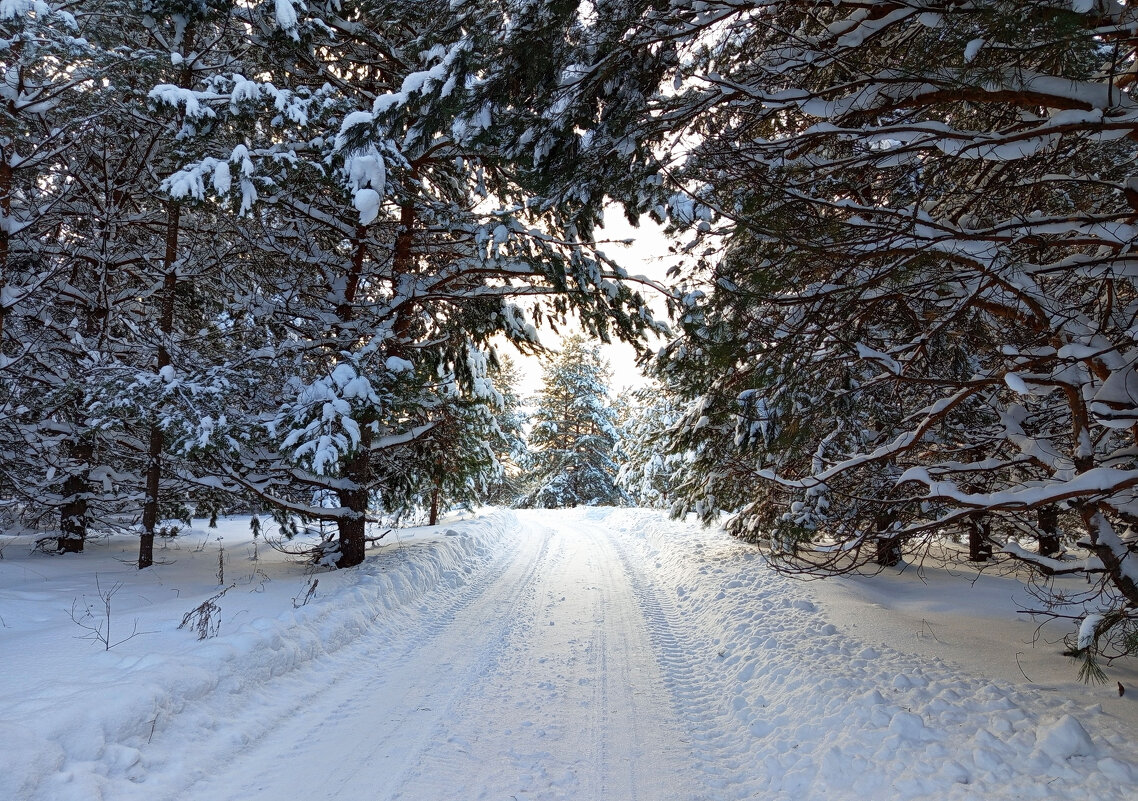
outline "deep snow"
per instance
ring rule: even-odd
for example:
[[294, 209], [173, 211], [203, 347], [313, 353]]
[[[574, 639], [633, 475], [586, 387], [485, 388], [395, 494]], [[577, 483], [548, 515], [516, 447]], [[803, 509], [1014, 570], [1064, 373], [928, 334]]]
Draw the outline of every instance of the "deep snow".
[[[999, 576], [953, 577], [939, 570], [804, 584], [772, 574], [753, 550], [721, 533], [640, 510], [581, 509], [550, 512], [493, 512], [440, 526], [392, 533], [360, 569], [314, 573], [260, 543], [255, 561], [247, 518], [187, 531], [158, 552], [163, 563], [140, 573], [131, 567], [136, 540], [121, 536], [93, 543], [83, 556], [30, 555], [27, 538], [0, 536], [0, 799], [76, 801], [94, 799], [511, 799], [1131, 799], [1138, 788], [1134, 670], [1110, 668], [1132, 692], [1080, 685], [1048, 632], [1032, 646], [1033, 624], [1015, 619], [1016, 584]], [[92, 602], [100, 613], [95, 577], [104, 590], [123, 582], [112, 600], [112, 642], [131, 633], [135, 619], [141, 634], [106, 651], [70, 619]], [[221, 546], [226, 572], [217, 635], [204, 640], [177, 626], [184, 614], [220, 590], [216, 574]]]

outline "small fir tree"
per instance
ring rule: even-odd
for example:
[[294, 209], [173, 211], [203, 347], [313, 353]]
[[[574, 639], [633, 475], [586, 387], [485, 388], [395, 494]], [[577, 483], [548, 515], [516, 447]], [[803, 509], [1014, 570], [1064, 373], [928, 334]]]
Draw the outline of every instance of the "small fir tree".
[[617, 405], [627, 411], [620, 422], [618, 448], [620, 467], [617, 484], [629, 495], [630, 501], [641, 507], [668, 508], [672, 502], [679, 472], [687, 462], [686, 454], [670, 450], [668, 432], [681, 418], [681, 404], [658, 383], [621, 394]]
[[496, 483], [492, 484], [484, 499], [486, 503], [504, 505], [512, 504], [524, 491], [521, 469], [527, 454], [526, 429], [529, 417], [523, 398], [519, 395], [518, 386], [522, 378], [517, 363], [506, 354], [497, 358], [497, 365], [491, 373], [491, 377], [500, 396], [500, 403], [495, 414], [495, 425], [491, 445], [500, 468]]
[[617, 436], [616, 415], [609, 402], [609, 368], [597, 348], [578, 335], [567, 339], [560, 353], [545, 367], [543, 388], [539, 394], [523, 472], [529, 488], [521, 500], [521, 506], [549, 508], [582, 505], [614, 505], [624, 503], [627, 498], [616, 483], [617, 469], [613, 456]]

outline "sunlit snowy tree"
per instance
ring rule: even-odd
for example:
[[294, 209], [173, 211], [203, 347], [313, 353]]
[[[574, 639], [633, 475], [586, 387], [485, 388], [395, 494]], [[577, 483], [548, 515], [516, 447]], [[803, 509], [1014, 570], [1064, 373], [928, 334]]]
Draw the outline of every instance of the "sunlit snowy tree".
[[521, 371], [517, 362], [508, 355], [500, 355], [497, 367], [491, 375], [502, 401], [495, 415], [496, 429], [492, 441], [496, 459], [501, 468], [496, 483], [492, 484], [483, 500], [488, 503], [508, 506], [513, 504], [523, 491], [520, 465], [524, 462], [527, 450], [526, 433], [529, 417], [529, 412], [520, 393]]
[[626, 496], [616, 483], [618, 468], [614, 460], [617, 433], [616, 418], [609, 395], [609, 369], [597, 346], [576, 335], [565, 340], [559, 353], [545, 366], [542, 388], [537, 397], [528, 441], [529, 451], [523, 463], [523, 479], [528, 486], [520, 505], [547, 508], [586, 505], [617, 505], [625, 502]]
[[[899, 545], [918, 552], [956, 534], [973, 540], [972, 558], [983, 559], [989, 546], [1049, 573], [1079, 571], [1099, 578], [1085, 600], [1123, 625], [1138, 602], [1138, 545], [1133, 538], [1136, 436], [1134, 240], [1136, 131], [1134, 8], [1123, 3], [723, 3], [674, 4], [654, 31], [688, 22], [703, 33], [691, 40], [672, 89], [659, 95], [657, 116], [676, 126], [676, 194], [666, 210], [675, 226], [698, 234], [689, 251], [706, 259], [692, 275], [683, 320], [687, 335], [669, 348], [663, 369], [694, 404], [682, 440], [704, 445], [737, 472], [726, 496], [694, 488], [687, 504], [735, 511], [733, 530], [770, 541], [787, 569], [827, 572], [897, 558]], [[1044, 558], [1057, 527], [1077, 532], [1084, 559]]]
[[669, 508], [681, 473], [689, 460], [689, 454], [675, 452], [668, 432], [680, 420], [680, 405], [674, 395], [667, 393], [658, 383], [621, 394], [617, 401], [617, 407], [626, 411], [620, 423], [617, 447], [620, 466], [617, 482], [635, 505], [646, 507]]
[[[488, 79], [500, 70], [495, 32], [506, 23], [492, 7], [371, 2], [303, 7], [278, 3], [273, 14], [257, 18], [272, 51], [253, 75], [228, 74], [174, 100], [189, 113], [221, 118], [242, 144], [188, 164], [164, 184], [173, 197], [228, 202], [251, 253], [257, 253], [262, 270], [247, 288], [248, 305], [281, 335], [251, 355], [245, 374], [267, 378], [253, 394], [234, 384], [227, 453], [217, 453], [218, 480], [254, 493], [289, 514], [331, 522], [338, 528], [338, 565], [356, 565], [363, 559], [367, 524], [375, 512], [411, 503], [459, 457], [493, 465], [492, 449], [463, 437], [492, 421], [498, 395], [486, 375], [491, 337], [501, 334], [526, 351], [537, 341], [533, 321], [562, 320], [574, 312], [591, 330], [633, 337], [652, 321], [618, 268], [601, 255], [574, 222], [532, 196], [505, 132], [494, 127], [495, 115], [511, 103]], [[530, 298], [526, 312], [513, 301]], [[464, 466], [462, 482], [474, 475]]]

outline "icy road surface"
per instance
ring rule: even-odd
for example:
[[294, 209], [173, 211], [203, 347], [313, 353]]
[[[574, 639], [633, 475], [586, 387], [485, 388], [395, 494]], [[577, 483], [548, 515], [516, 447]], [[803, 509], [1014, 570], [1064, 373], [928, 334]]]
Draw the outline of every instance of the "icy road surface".
[[[247, 517], [185, 532], [160, 551], [160, 564], [139, 573], [128, 564], [137, 541], [126, 536], [93, 542], [81, 557], [51, 558], [29, 552], [30, 537], [0, 537], [0, 801], [386, 801], [562, 800], [567, 801], [1011, 801], [1016, 798], [1131, 801], [1138, 796], [1137, 678], [1131, 667], [1109, 667], [1131, 690], [1080, 686], [1054, 640], [1029, 644], [1035, 627], [1015, 618], [1017, 583], [997, 576], [963, 578], [932, 570], [820, 583], [795, 582], [770, 572], [755, 549], [722, 534], [645, 510], [579, 509], [523, 512], [494, 511], [437, 527], [392, 533], [359, 569], [316, 573], [252, 540]], [[141, 634], [110, 649], [79, 639], [67, 608], [100, 610], [95, 577], [103, 588], [122, 582], [113, 601], [119, 637], [136, 621]], [[177, 626], [184, 615], [213, 595], [219, 627], [203, 641]]]

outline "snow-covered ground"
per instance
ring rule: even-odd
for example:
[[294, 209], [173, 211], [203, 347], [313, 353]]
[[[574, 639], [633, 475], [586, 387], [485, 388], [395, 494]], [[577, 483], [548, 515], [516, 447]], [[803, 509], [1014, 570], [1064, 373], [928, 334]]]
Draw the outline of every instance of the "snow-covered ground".
[[[1082, 686], [1047, 634], [1032, 646], [1033, 624], [1015, 619], [1016, 589], [1008, 579], [987, 576], [973, 582], [935, 571], [802, 584], [770, 573], [753, 550], [719, 533], [640, 510], [581, 509], [519, 513], [496, 511], [436, 527], [392, 533], [360, 569], [314, 573], [260, 543], [256, 560], [247, 518], [188, 531], [158, 552], [163, 563], [141, 573], [132, 568], [135, 539], [99, 540], [78, 558], [30, 555], [26, 538], [0, 537], [0, 798], [13, 801], [331, 799], [581, 799], [796, 799], [1133, 799], [1138, 792], [1137, 687], [1132, 668], [1109, 668], [1131, 691]], [[87, 607], [104, 614], [96, 583], [111, 596], [111, 642], [139, 633], [107, 651], [75, 622]], [[184, 615], [227, 586], [209, 622], [221, 625], [207, 640], [178, 627]], [[216, 576], [223, 546], [224, 584]]]

